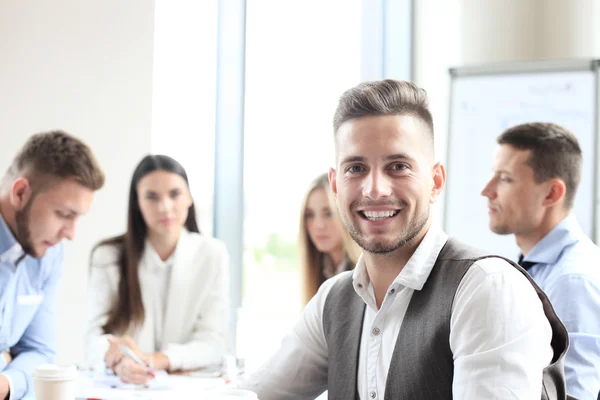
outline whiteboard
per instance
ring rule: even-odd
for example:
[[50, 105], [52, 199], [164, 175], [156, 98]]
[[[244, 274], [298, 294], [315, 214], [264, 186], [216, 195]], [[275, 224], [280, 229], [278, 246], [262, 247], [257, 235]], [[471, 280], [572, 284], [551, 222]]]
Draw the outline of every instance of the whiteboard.
[[568, 128], [576, 135], [583, 153], [582, 179], [575, 200], [574, 211], [585, 233], [593, 238], [594, 225], [595, 189], [594, 185], [596, 172], [595, 151], [596, 114], [598, 107], [596, 103], [596, 71], [588, 65], [579, 71], [564, 71], [520, 72], [513, 69], [505, 73], [496, 70], [489, 74], [453, 74], [451, 85], [451, 98], [447, 161], [447, 182], [445, 190], [444, 225], [447, 233], [473, 246], [513, 259], [517, 258], [519, 251], [513, 235], [497, 235], [490, 231], [488, 226], [487, 199], [481, 195], [481, 191], [492, 175], [492, 163], [496, 145], [496, 138], [506, 129], [517, 124], [528, 122], [553, 122]]

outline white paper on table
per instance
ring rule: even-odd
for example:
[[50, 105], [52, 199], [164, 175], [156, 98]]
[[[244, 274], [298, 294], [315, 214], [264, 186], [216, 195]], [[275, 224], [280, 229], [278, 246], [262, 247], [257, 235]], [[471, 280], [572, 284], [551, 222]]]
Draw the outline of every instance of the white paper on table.
[[103, 373], [90, 373], [88, 376], [91, 382], [91, 386], [95, 388], [127, 389], [132, 390], [170, 390], [172, 387], [170, 383], [169, 376], [165, 371], [155, 371], [156, 375], [156, 379], [150, 379], [146, 385], [140, 385], [123, 383], [117, 375], [110, 375]]

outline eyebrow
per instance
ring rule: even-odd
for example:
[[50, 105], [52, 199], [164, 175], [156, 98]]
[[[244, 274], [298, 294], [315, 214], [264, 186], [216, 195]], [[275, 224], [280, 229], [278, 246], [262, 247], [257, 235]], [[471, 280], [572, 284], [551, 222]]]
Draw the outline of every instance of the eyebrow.
[[62, 213], [63, 212], [70, 215], [75, 216], [77, 216], [81, 214], [68, 206], [58, 206]]
[[[387, 161], [392, 161], [405, 160], [412, 161], [415, 159], [414, 158], [405, 153], [398, 153], [396, 154], [392, 154], [385, 157], [386, 162]], [[344, 164], [358, 162], [364, 162], [367, 160], [365, 157], [359, 156], [348, 156], [342, 160], [341, 164]]]

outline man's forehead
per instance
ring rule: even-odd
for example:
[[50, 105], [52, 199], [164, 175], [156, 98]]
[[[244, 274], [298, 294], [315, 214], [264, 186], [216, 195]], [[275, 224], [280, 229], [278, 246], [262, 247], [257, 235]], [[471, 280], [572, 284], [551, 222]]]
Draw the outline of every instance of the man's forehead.
[[47, 190], [39, 194], [38, 199], [45, 206], [58, 208], [79, 214], [83, 214], [87, 213], [90, 204], [93, 198], [94, 191], [74, 181], [70, 180], [63, 180]]
[[[433, 144], [428, 132], [424, 131], [423, 124], [413, 116], [407, 115], [398, 116], [391, 115], [389, 116], [369, 116], [347, 121], [339, 127], [335, 140], [336, 156], [338, 160], [347, 156], [373, 154], [375, 150], [379, 153], [377, 157], [385, 158], [389, 155], [400, 153], [415, 153], [421, 151], [429, 153]], [[382, 152], [383, 146], [386, 152]]]
[[509, 145], [502, 144], [497, 147], [495, 156], [496, 162], [517, 165], [522, 164], [526, 164], [528, 161], [532, 150], [526, 149], [519, 149]]

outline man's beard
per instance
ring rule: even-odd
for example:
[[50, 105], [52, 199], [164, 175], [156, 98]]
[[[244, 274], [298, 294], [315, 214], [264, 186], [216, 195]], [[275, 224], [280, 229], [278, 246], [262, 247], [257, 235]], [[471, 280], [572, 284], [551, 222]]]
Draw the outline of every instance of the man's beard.
[[35, 257], [37, 257], [33, 244], [31, 240], [31, 232], [29, 228], [29, 223], [32, 200], [30, 199], [22, 210], [17, 211], [15, 216], [16, 222], [16, 231], [15, 233], [17, 241], [19, 242], [25, 254]]
[[422, 230], [428, 222], [430, 210], [429, 209], [416, 216], [413, 220], [409, 221], [407, 226], [399, 232], [399, 236], [392, 243], [370, 243], [365, 237], [356, 224], [356, 226], [346, 215], [342, 215], [342, 221], [349, 234], [356, 243], [364, 250], [370, 253], [377, 254], [387, 254], [405, 246], [413, 240]]

